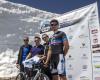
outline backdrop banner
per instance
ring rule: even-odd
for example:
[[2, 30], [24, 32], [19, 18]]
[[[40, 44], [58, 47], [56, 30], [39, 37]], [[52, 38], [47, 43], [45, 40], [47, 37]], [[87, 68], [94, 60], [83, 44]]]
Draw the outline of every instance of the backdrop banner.
[[[68, 80], [100, 80], [100, 34], [99, 19], [98, 14], [97, 3], [94, 3], [89, 5], [64, 14], [59, 17], [55, 18], [60, 22], [60, 25], [59, 30], [64, 31], [66, 34], [69, 42], [70, 48], [66, 57], [66, 70], [67, 74], [66, 75], [68, 78]], [[42, 23], [40, 30], [41, 33], [47, 33], [48, 35], [52, 35], [52, 33], [54, 32], [50, 31], [49, 21], [44, 22], [46, 23]]]

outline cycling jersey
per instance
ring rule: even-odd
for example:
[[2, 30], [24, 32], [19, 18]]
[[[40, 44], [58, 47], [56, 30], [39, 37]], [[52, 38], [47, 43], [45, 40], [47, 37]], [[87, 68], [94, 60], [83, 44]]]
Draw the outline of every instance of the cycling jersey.
[[32, 53], [32, 57], [36, 55], [43, 55], [44, 53], [44, 46], [43, 45], [39, 45], [39, 46], [36, 47], [36, 46], [33, 47], [30, 52]]
[[51, 61], [51, 66], [52, 70], [51, 73], [55, 75], [59, 75], [57, 74], [61, 75], [65, 75], [65, 59], [63, 49], [63, 45], [64, 47], [63, 42], [67, 40], [67, 37], [65, 33], [61, 31], [57, 31], [57, 32], [53, 34], [50, 38], [49, 46], [50, 46], [52, 54], [51, 56], [51, 60], [50, 63]]
[[65, 33], [61, 31], [57, 31], [57, 32], [53, 34], [50, 38], [49, 46], [51, 47], [52, 53], [52, 54], [56, 54], [63, 53], [63, 43], [66, 39], [67, 41], [67, 37]]

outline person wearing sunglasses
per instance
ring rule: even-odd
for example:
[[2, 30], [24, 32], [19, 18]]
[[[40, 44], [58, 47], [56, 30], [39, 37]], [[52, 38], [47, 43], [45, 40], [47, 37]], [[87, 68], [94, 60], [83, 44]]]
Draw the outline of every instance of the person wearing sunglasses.
[[29, 44], [29, 37], [25, 36], [23, 39], [24, 44], [21, 46], [18, 54], [18, 58], [17, 61], [16, 66], [19, 67], [21, 72], [24, 72], [24, 67], [22, 63], [26, 58], [30, 51], [32, 47], [33, 46]]
[[44, 47], [41, 43], [40, 45], [41, 41], [41, 39], [39, 35], [35, 35], [34, 40], [35, 45], [33, 46], [31, 50], [26, 59], [28, 59], [35, 56], [36, 55], [41, 58], [43, 57], [44, 51]]
[[[47, 56], [49, 48], [49, 36], [47, 34], [43, 34], [42, 37], [42, 39], [44, 42], [43, 46], [44, 44], [44, 57], [45, 55], [44, 63], [45, 63]], [[45, 67], [44, 72], [47, 76], [48, 76], [50, 80], [52, 80], [52, 78], [50, 66], [50, 61], [48, 65], [44, 65], [44, 69]]]
[[50, 37], [49, 46], [49, 48], [46, 62], [45, 63], [46, 66], [49, 62], [50, 60], [51, 64], [50, 62], [52, 69], [52, 71], [51, 71], [53, 78], [53, 80], [59, 80], [57, 79], [62, 80], [67, 80], [65, 68], [65, 57], [68, 51], [69, 47], [69, 45], [68, 40], [66, 35], [63, 31], [59, 31], [58, 28], [59, 28], [59, 24], [58, 20], [54, 19], [50, 21], [50, 26], [51, 30], [55, 33]]
[[31, 77], [34, 73], [32, 73], [32, 65], [37, 63], [41, 61], [40, 60], [42, 61], [44, 58], [44, 47], [45, 46], [41, 45], [41, 39], [39, 35], [40, 34], [35, 34], [34, 39], [33, 39], [35, 44], [34, 45], [31, 49], [28, 55], [27, 56], [25, 61], [23, 61], [23, 66], [24, 64], [25, 71], [28, 75], [29, 76]]

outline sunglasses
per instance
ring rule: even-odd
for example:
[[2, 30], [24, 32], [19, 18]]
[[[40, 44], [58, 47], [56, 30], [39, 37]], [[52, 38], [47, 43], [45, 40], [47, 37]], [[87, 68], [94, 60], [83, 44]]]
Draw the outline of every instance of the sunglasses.
[[55, 23], [57, 24], [52, 23], [52, 24], [49, 25], [52, 26], [57, 26], [59, 24]]
[[46, 39], [46, 37], [42, 37], [42, 39]]
[[29, 40], [25, 40], [23, 41], [27, 41]]
[[41, 40], [35, 39], [34, 42], [40, 41]]

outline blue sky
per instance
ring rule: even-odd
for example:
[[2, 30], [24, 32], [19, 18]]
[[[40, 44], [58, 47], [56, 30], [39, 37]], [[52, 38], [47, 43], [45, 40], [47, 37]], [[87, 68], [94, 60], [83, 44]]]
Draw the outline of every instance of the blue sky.
[[61, 14], [62, 14], [69, 11], [79, 8], [92, 3], [98, 1], [99, 7], [99, 16], [100, 14], [100, 0], [7, 0], [15, 3], [19, 3], [27, 5], [38, 9], [44, 10], [50, 12]]

